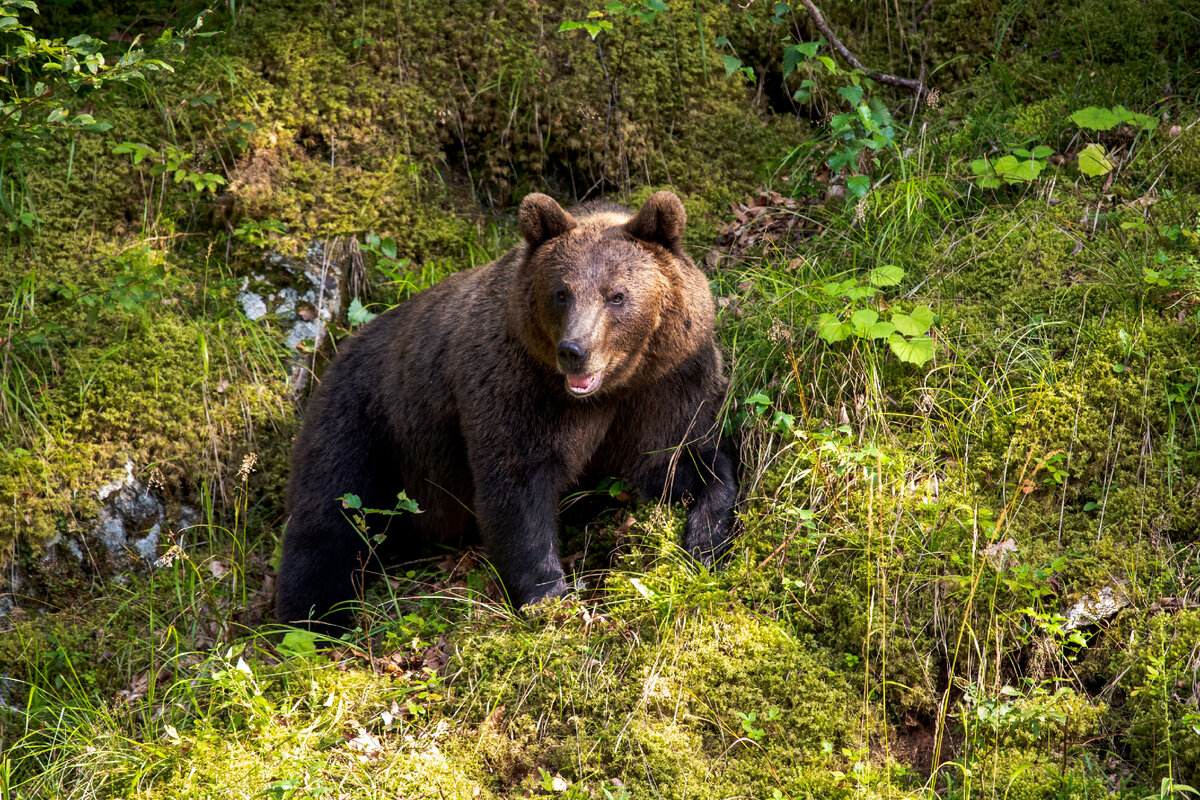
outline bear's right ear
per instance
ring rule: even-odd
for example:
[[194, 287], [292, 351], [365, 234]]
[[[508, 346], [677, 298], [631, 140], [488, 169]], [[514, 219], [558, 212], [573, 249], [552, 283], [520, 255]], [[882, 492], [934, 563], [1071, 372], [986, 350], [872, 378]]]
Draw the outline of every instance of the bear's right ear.
[[535, 247], [574, 228], [577, 224], [574, 218], [560, 207], [556, 201], [545, 194], [534, 193], [526, 196], [520, 204], [518, 215], [519, 229], [524, 239], [531, 247]]

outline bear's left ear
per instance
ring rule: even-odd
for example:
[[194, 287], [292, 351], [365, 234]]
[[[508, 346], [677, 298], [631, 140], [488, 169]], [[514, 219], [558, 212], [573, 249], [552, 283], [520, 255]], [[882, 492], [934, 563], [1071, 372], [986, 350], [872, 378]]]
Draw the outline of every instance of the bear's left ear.
[[678, 250], [686, 221], [686, 212], [679, 198], [670, 191], [659, 191], [649, 198], [635, 216], [624, 225], [625, 230], [636, 239], [660, 244], [672, 250]]
[[526, 196], [521, 202], [518, 213], [518, 223], [521, 234], [531, 247], [535, 247], [550, 239], [563, 234], [576, 227], [577, 223], [571, 215], [562, 209], [554, 199], [544, 194], [533, 193]]

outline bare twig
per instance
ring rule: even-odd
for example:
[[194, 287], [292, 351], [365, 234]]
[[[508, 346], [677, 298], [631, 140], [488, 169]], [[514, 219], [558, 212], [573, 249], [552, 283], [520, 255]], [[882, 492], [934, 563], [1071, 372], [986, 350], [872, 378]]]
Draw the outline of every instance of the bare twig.
[[880, 83], [906, 88], [915, 93], [919, 99], [924, 97], [928, 91], [922, 81], [870, 70], [862, 64], [840, 40], [835, 34], [821, 13], [812, 0], [801, 0], [813, 22], [818, 29], [826, 38], [837, 53], [853, 68], [863, 72], [872, 79]]

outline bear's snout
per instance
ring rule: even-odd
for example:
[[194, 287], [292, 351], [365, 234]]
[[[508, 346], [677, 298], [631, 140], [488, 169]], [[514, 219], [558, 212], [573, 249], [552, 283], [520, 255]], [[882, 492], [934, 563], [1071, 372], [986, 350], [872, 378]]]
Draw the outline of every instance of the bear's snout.
[[563, 372], [569, 374], [579, 372], [587, 362], [589, 355], [587, 348], [581, 342], [569, 340], [562, 340], [557, 347], [557, 357], [559, 365]]

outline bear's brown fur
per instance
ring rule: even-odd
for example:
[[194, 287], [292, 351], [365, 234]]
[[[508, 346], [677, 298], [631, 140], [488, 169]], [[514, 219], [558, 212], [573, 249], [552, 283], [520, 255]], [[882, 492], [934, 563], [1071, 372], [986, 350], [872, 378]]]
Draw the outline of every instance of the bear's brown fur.
[[586, 475], [617, 475], [647, 494], [690, 503], [683, 546], [705, 564], [724, 549], [732, 532], [736, 493], [734, 452], [721, 438], [718, 416], [728, 387], [714, 340], [714, 306], [709, 284], [679, 247], [686, 216], [676, 195], [659, 191], [635, 215], [615, 205], [585, 205], [567, 213], [545, 194], [526, 196], [518, 211], [523, 243], [493, 263], [453, 275], [367, 324], [344, 344], [316, 391], [294, 448], [288, 498], [289, 516], [278, 579], [277, 612], [282, 622], [348, 619], [334, 607], [355, 596], [372, 548], [344, 517], [343, 494], [358, 494], [367, 508], [391, 508], [400, 489], [416, 500], [424, 513], [388, 518], [383, 557], [411, 555], [424, 541], [461, 542], [478, 533], [516, 607], [567, 591], [557, 547], [559, 500]]

